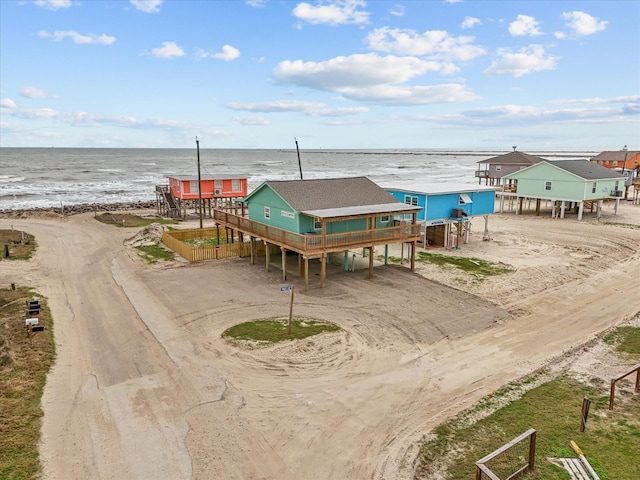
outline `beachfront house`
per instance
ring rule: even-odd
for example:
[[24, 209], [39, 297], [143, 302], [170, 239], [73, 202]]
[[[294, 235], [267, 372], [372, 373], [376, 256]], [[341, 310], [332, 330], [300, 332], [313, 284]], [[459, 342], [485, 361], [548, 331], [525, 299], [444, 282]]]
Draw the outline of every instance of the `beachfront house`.
[[423, 245], [456, 246], [469, 241], [471, 221], [474, 217], [484, 217], [484, 239], [488, 239], [488, 225], [489, 215], [494, 213], [495, 207], [496, 191], [500, 187], [492, 186], [478, 186], [466, 184], [439, 183], [435, 184], [421, 183], [415, 185], [405, 186], [401, 188], [387, 187], [386, 189], [390, 194], [403, 203], [420, 207], [416, 217], [422, 228], [422, 239]]
[[243, 199], [247, 194], [247, 177], [238, 175], [202, 176], [198, 182], [198, 176], [168, 176], [168, 186], [156, 187], [157, 195], [160, 209], [164, 207], [171, 216], [187, 215], [187, 205], [194, 205], [198, 212], [199, 199], [202, 199], [203, 207], [211, 218], [213, 206], [220, 208], [224, 205], [229, 205]]
[[[585, 206], [590, 208], [592, 212], [596, 206], [598, 218], [601, 214], [603, 200], [615, 199], [615, 214], [617, 212], [624, 182], [624, 177], [618, 173], [588, 160], [570, 160], [550, 161], [546, 160], [509, 175], [504, 178], [516, 182], [517, 188], [513, 195], [517, 204], [515, 210], [516, 214], [522, 213], [525, 201], [535, 200], [536, 214], [539, 216], [542, 202], [551, 202], [551, 216], [564, 218], [566, 210], [574, 209], [581, 221]], [[502, 198], [510, 193], [501, 192]]]
[[[369, 254], [369, 277], [373, 276], [373, 246], [408, 242], [411, 246], [411, 270], [414, 270], [416, 242], [420, 239], [420, 227], [417, 223], [416, 215], [420, 207], [401, 202], [366, 177], [349, 178], [267, 181], [261, 184], [244, 199], [248, 213], [248, 218], [220, 210], [214, 210], [214, 222], [251, 237], [252, 242], [256, 239], [262, 240], [266, 245], [278, 245], [282, 251], [282, 277], [286, 280], [286, 267], [287, 252], [296, 252], [298, 256], [298, 268], [307, 289], [309, 281], [309, 261], [319, 261], [321, 286], [326, 287], [326, 267], [330, 254], [344, 259], [344, 269], [348, 270], [348, 251], [352, 249], [367, 249]], [[408, 216], [406, 221], [394, 222], [395, 215]], [[269, 248], [266, 248], [266, 265], [269, 269]]]
[[479, 180], [480, 185], [484, 179], [486, 185], [499, 185], [504, 184], [507, 190], [511, 185], [511, 181], [506, 177], [511, 174], [518, 171], [545, 160], [543, 158], [517, 151], [514, 146], [514, 151], [501, 155], [482, 160], [478, 162], [478, 169], [474, 174]]
[[625, 149], [617, 151], [604, 151], [589, 160], [602, 166], [613, 170], [625, 176], [624, 191], [623, 198], [627, 200], [629, 188], [633, 185], [636, 190], [640, 190], [640, 151], [633, 151]]

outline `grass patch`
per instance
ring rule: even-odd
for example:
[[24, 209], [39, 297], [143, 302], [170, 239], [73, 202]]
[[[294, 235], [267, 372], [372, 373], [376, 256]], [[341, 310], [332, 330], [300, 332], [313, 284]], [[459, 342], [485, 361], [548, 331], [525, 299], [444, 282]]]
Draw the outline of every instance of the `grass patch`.
[[[511, 273], [513, 270], [502, 265], [489, 262], [481, 259], [475, 258], [443, 255], [421, 251], [416, 254], [416, 262], [429, 263], [445, 268], [455, 268], [465, 273], [474, 277], [478, 280], [482, 280], [486, 277]], [[389, 256], [388, 261], [396, 264], [400, 263], [400, 257]], [[384, 260], [384, 256], [379, 256], [378, 260]]]
[[[27, 288], [12, 289], [0, 289], [0, 453], [0, 478], [18, 480], [38, 478], [40, 470], [38, 451], [42, 412], [40, 402], [47, 374], [54, 362], [55, 354], [51, 316], [43, 299]], [[38, 299], [43, 308], [39, 316], [39, 324], [45, 326], [44, 332], [33, 332], [29, 338], [25, 325], [25, 302], [29, 299]]]
[[[0, 237], [1, 259], [6, 260], [27, 260], [31, 258], [35, 252], [37, 247], [37, 244], [34, 236], [23, 231], [10, 229], [0, 229]], [[6, 256], [6, 251], [7, 247], [9, 251], [9, 257]]]
[[182, 242], [191, 247], [197, 247], [214, 246], [223, 245], [228, 243], [226, 237], [204, 237], [206, 238], [201, 238], [185, 240], [186, 241]]
[[623, 223], [613, 222], [600, 222], [601, 224], [606, 225], [610, 225], [615, 226], [632, 229], [640, 229], [640, 225], [634, 224]]
[[157, 217], [141, 217], [137, 215], [129, 214], [117, 214], [108, 212], [96, 216], [95, 219], [103, 223], [120, 227], [145, 227], [153, 223], [157, 223], [165, 225], [173, 225], [177, 223], [176, 221], [169, 219], [165, 219]]
[[[640, 421], [638, 414], [640, 399], [638, 395], [627, 394], [614, 411], [608, 411], [608, 392], [584, 385], [567, 376], [561, 376], [531, 390], [517, 400], [512, 401], [492, 414], [476, 422], [469, 420], [478, 409], [489, 408], [491, 401], [488, 397], [470, 412], [466, 412], [451, 421], [436, 428], [434, 438], [422, 446], [420, 454], [420, 464], [418, 471], [420, 478], [431, 478], [435, 472], [446, 470], [446, 479], [472, 478], [475, 471], [475, 462], [530, 428], [537, 429], [536, 470], [524, 478], [557, 480], [569, 478], [565, 471], [547, 461], [547, 457], [576, 457], [568, 442], [574, 439], [602, 480], [640, 478], [640, 465], [637, 461], [637, 454], [640, 450]], [[581, 405], [584, 396], [593, 400], [585, 433], [579, 433]], [[496, 395], [506, 394], [503, 390]]]
[[604, 342], [615, 347], [616, 351], [640, 357], [640, 328], [629, 326], [616, 327], [611, 333], [610, 331], [603, 339]]
[[292, 318], [291, 335], [288, 334], [288, 318], [284, 319], [269, 319], [247, 322], [236, 325], [226, 330], [222, 335], [225, 337], [240, 341], [251, 342], [260, 345], [266, 345], [296, 339], [302, 339], [325, 332], [330, 332], [339, 331], [340, 327], [332, 323], [304, 318]]
[[140, 257], [144, 259], [147, 263], [152, 264], [156, 263], [160, 260], [165, 261], [171, 261], [175, 259], [175, 253], [165, 248], [160, 245], [155, 244], [153, 245], [143, 245], [135, 247], [140, 252]]

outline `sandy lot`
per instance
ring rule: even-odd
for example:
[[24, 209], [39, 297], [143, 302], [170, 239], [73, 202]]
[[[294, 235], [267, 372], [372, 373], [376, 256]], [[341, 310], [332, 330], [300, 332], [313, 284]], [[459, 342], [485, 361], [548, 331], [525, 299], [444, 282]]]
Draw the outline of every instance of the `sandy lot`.
[[229, 326], [246, 320], [288, 316], [288, 294], [280, 292], [282, 277], [275, 257], [268, 273], [262, 262], [252, 266], [247, 258], [194, 265], [178, 262], [148, 266], [124, 242], [136, 232], [98, 223], [91, 214], [62, 218], [0, 219], [0, 229], [13, 227], [36, 235], [40, 248], [32, 262], [0, 262], [0, 283], [32, 285], [47, 297], [54, 317], [58, 358], [45, 389], [41, 452], [44, 479], [411, 479], [419, 441], [431, 428], [508, 382], [534, 370], [608, 328], [627, 321], [640, 311], [640, 227], [640, 206], [624, 203], [616, 217], [609, 206], [598, 224], [589, 214], [582, 220], [496, 214], [490, 220], [491, 241], [481, 241], [484, 223], [478, 219], [470, 243], [445, 253], [502, 262], [516, 271], [480, 282], [421, 263], [414, 274], [405, 266], [376, 264], [374, 279], [367, 279], [366, 261], [354, 272], [343, 272], [338, 265], [329, 270], [326, 290], [319, 287], [319, 278], [312, 275], [310, 292], [303, 292], [303, 281], [290, 274], [288, 281], [296, 287], [294, 315], [335, 321], [344, 331], [265, 349], [242, 350], [223, 341], [220, 334]]

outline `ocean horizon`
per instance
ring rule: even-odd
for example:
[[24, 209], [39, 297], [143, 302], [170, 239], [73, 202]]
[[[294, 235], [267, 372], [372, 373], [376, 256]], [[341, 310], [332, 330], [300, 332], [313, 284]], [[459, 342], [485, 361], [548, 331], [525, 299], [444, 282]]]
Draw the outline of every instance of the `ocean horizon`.
[[[0, 152], [0, 211], [56, 207], [85, 204], [106, 204], [155, 201], [155, 186], [168, 184], [168, 176], [198, 175], [198, 151], [194, 148], [127, 148], [1, 147]], [[401, 187], [405, 185], [420, 183], [479, 184], [475, 172], [478, 168], [477, 162], [512, 151], [455, 149], [333, 149], [308, 149], [199, 149], [201, 176], [247, 176], [249, 192], [265, 181], [300, 179], [300, 169], [304, 179], [364, 176], [381, 185]], [[601, 152], [594, 151], [540, 150], [527, 153], [550, 159], [589, 159]]]

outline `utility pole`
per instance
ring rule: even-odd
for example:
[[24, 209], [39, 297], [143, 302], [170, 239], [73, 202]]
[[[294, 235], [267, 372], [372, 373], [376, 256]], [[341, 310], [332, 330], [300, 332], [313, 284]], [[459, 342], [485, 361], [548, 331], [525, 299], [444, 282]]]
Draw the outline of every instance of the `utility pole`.
[[296, 145], [297, 154], [299, 167], [300, 177], [301, 181], [303, 178], [302, 170], [301, 166], [300, 155], [298, 145], [297, 138], [294, 138]]
[[623, 163], [622, 171], [622, 175], [625, 176], [624, 181], [624, 189], [625, 193], [624, 196], [624, 200], [627, 200], [628, 190], [627, 179], [625, 175], [625, 170], [628, 152], [627, 145], [624, 145], [623, 149], [625, 153]]
[[204, 228], [203, 227], [203, 207], [202, 203], [201, 180], [200, 161], [199, 142], [198, 138], [196, 135], [197, 157], [198, 181], [198, 192], [199, 206], [198, 204], [199, 210], [199, 221], [200, 229]]

